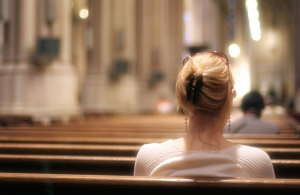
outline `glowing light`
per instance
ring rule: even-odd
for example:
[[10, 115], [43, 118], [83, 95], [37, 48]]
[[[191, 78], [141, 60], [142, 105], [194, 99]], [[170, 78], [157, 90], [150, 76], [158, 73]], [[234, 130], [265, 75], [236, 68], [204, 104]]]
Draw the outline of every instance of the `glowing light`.
[[251, 36], [253, 40], [257, 41], [260, 40], [261, 36], [260, 32], [254, 32]]
[[257, 8], [257, 1], [255, 0], [247, 0], [246, 2], [246, 6], [252, 8]]
[[235, 79], [235, 83], [234, 87], [236, 91], [237, 95], [237, 96], [233, 101], [234, 106], [238, 107], [239, 106], [241, 105], [241, 101], [244, 95], [250, 91], [250, 85], [251, 81], [250, 76], [249, 70], [250, 71], [249, 65], [247, 61], [241, 59], [241, 61], [237, 62], [238, 66], [232, 66], [232, 72]]
[[231, 44], [229, 47], [229, 52], [230, 56], [234, 57], [238, 57], [240, 53], [240, 49], [238, 45], [236, 44]]
[[80, 18], [85, 19], [89, 16], [89, 13], [87, 9], [81, 9], [79, 13]]
[[259, 18], [259, 13], [257, 9], [257, 0], [246, 0], [247, 12], [248, 12], [249, 24], [252, 39], [256, 41], [260, 40], [261, 36], [261, 32]]

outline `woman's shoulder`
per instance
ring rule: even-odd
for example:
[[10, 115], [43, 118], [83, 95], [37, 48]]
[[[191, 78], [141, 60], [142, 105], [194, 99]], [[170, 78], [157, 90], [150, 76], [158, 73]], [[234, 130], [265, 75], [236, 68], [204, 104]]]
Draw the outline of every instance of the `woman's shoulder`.
[[137, 155], [135, 163], [135, 175], [149, 175], [154, 166], [158, 164], [159, 162], [164, 160], [164, 159], [177, 152], [178, 152], [178, 150], [174, 145], [172, 140], [170, 140], [160, 143], [156, 143], [146, 144], [141, 147]]
[[178, 150], [174, 145], [173, 141], [171, 140], [166, 141], [161, 143], [156, 143], [144, 144], [140, 149], [137, 156], [138, 159], [143, 158], [141, 159], [148, 158], [152, 158], [153, 156], [158, 157], [158, 156], [161, 157], [165, 156], [170, 153], [178, 152]]
[[252, 155], [261, 155], [265, 156], [266, 154], [268, 157], [268, 154], [264, 151], [261, 149], [255, 147], [244, 145], [238, 145], [237, 150], [238, 154], [243, 155], [251, 156]]
[[265, 161], [270, 161], [270, 158], [268, 154], [264, 151], [258, 148], [244, 145], [239, 145], [237, 148], [237, 157], [241, 160], [249, 163], [250, 162], [255, 161], [257, 162], [258, 160]]
[[252, 175], [252, 177], [273, 178], [275, 177], [271, 159], [270, 158], [268, 154], [264, 151], [258, 148], [243, 145], [239, 145], [237, 149], [237, 160], [241, 163], [244, 168], [244, 169], [248, 170], [248, 174]]

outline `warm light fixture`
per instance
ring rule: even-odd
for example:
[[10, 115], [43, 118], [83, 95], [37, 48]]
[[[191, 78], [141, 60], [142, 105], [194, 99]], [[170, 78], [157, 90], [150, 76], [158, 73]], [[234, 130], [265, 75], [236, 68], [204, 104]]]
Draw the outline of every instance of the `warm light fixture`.
[[246, 4], [248, 15], [249, 21], [249, 25], [251, 33], [251, 35], [252, 39], [256, 41], [260, 40], [261, 36], [260, 22], [259, 19], [259, 13], [257, 9], [257, 4], [258, 6], [257, 0], [246, 0]]
[[237, 107], [241, 105], [242, 98], [243, 98], [245, 94], [249, 92], [251, 88], [251, 81], [249, 64], [249, 60], [244, 59], [241, 57], [237, 63], [240, 65], [236, 66], [232, 66], [232, 73], [234, 77], [235, 81], [235, 83], [234, 87], [236, 91], [237, 95], [235, 99], [234, 97], [233, 104], [233, 105]]
[[238, 45], [236, 44], [231, 44], [228, 49], [229, 51], [230, 56], [233, 57], [238, 57], [240, 53], [240, 49]]
[[89, 13], [87, 9], [81, 9], [79, 13], [80, 18], [85, 19], [89, 16]]

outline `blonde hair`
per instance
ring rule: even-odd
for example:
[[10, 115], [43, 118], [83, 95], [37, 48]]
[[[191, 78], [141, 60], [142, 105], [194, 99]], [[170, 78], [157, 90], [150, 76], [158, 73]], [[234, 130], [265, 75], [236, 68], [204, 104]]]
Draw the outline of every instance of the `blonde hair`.
[[[218, 53], [210, 52], [205, 53], [200, 53], [191, 57], [187, 57], [190, 59], [185, 60], [185, 63], [181, 71], [179, 72], [176, 83], [176, 94], [178, 102], [178, 106], [181, 107], [186, 114], [193, 113], [194, 111], [198, 111], [214, 115], [219, 112], [223, 105], [227, 104], [228, 101], [226, 102], [228, 95], [233, 87], [234, 81], [227, 59], [225, 55], [226, 59], [222, 58]], [[190, 86], [193, 88], [189, 91]], [[198, 92], [197, 94], [194, 92]]]

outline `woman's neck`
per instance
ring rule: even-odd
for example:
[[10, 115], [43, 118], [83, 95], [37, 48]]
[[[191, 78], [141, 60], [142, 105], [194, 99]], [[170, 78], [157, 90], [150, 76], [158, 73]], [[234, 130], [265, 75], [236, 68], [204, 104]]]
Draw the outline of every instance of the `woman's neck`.
[[215, 116], [211, 116], [202, 114], [198, 114], [196, 115], [192, 115], [188, 117], [189, 121], [188, 119], [189, 124], [188, 127], [188, 132], [192, 133], [193, 134], [201, 134], [207, 132], [215, 133], [222, 132], [223, 128], [223, 127], [227, 124], [221, 121], [223, 120], [218, 118], [220, 117]]
[[226, 120], [215, 117], [194, 115], [189, 117], [189, 121], [188, 130], [187, 134], [183, 137], [174, 141], [178, 146], [186, 150], [217, 150], [224, 149], [233, 145], [235, 145], [230, 142], [224, 138], [223, 133], [223, 129], [226, 124]]

